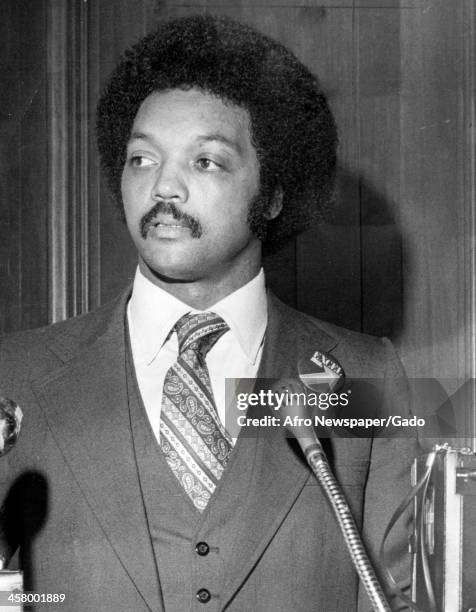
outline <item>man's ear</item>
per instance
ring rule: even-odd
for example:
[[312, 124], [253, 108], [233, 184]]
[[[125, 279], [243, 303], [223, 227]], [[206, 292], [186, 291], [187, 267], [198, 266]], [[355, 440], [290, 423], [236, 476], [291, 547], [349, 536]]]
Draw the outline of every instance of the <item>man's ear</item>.
[[283, 191], [280, 185], [275, 190], [274, 194], [270, 201], [266, 216], [267, 220], [275, 219], [280, 213], [282, 209], [283, 205]]

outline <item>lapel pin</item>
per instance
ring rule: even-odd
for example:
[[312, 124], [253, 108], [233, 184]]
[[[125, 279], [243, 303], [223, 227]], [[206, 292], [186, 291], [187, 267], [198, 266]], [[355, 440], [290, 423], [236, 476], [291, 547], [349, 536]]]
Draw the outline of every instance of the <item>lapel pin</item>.
[[326, 353], [317, 350], [309, 357], [300, 359], [298, 363], [298, 374], [301, 381], [305, 386], [313, 391], [326, 392], [336, 392], [343, 386], [345, 379], [345, 374], [343, 368], [335, 358]]

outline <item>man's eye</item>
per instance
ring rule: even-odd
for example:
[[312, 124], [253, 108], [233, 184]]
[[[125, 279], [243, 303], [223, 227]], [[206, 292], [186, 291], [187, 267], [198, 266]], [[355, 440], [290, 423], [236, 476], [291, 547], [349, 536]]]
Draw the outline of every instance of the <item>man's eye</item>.
[[222, 166], [218, 163], [208, 158], [199, 158], [196, 162], [200, 169], [205, 170], [216, 170], [221, 168]]
[[134, 167], [144, 167], [153, 165], [155, 162], [151, 159], [145, 156], [139, 155], [135, 155], [130, 158], [130, 165]]

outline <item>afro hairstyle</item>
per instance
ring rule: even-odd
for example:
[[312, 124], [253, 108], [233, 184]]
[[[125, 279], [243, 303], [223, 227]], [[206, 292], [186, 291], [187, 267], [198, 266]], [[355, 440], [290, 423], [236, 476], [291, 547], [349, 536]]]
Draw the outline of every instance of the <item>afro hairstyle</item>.
[[265, 252], [274, 252], [287, 240], [305, 229], [328, 208], [333, 196], [336, 164], [337, 132], [335, 122], [317, 78], [285, 47], [250, 27], [227, 18], [208, 15], [198, 15], [165, 22], [125, 52], [105, 88], [98, 103], [96, 128], [101, 164], [113, 195], [122, 210], [121, 177], [126, 157], [126, 147], [135, 117], [142, 102], [152, 93], [178, 88], [186, 90], [196, 88], [247, 110], [250, 117], [252, 141], [260, 163], [261, 194], [268, 194], [267, 200], [279, 190], [282, 194], [282, 212], [267, 223], [266, 232], [261, 235]]

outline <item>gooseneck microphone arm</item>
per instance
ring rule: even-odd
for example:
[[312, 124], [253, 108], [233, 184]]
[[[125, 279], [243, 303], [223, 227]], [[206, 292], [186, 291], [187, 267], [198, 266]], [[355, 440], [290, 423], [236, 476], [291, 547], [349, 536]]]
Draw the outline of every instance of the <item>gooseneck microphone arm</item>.
[[391, 612], [379, 582], [368, 557], [349, 507], [339, 485], [332, 472], [321, 445], [317, 443], [307, 447], [301, 446], [310, 467], [323, 488], [332, 506], [356, 570], [365, 588], [375, 612]]
[[[374, 612], [392, 612], [367, 554], [350, 509], [339, 484], [333, 474], [322, 446], [318, 439], [312, 426], [294, 424], [287, 427], [296, 438], [312, 471], [323, 488], [332, 507], [356, 570], [371, 602]], [[302, 405], [286, 404], [281, 409], [282, 417], [291, 416], [290, 421], [304, 423], [305, 414]], [[301, 391], [295, 380], [280, 381], [276, 387], [283, 391], [290, 393], [297, 393]], [[293, 417], [302, 416], [300, 421]]]

